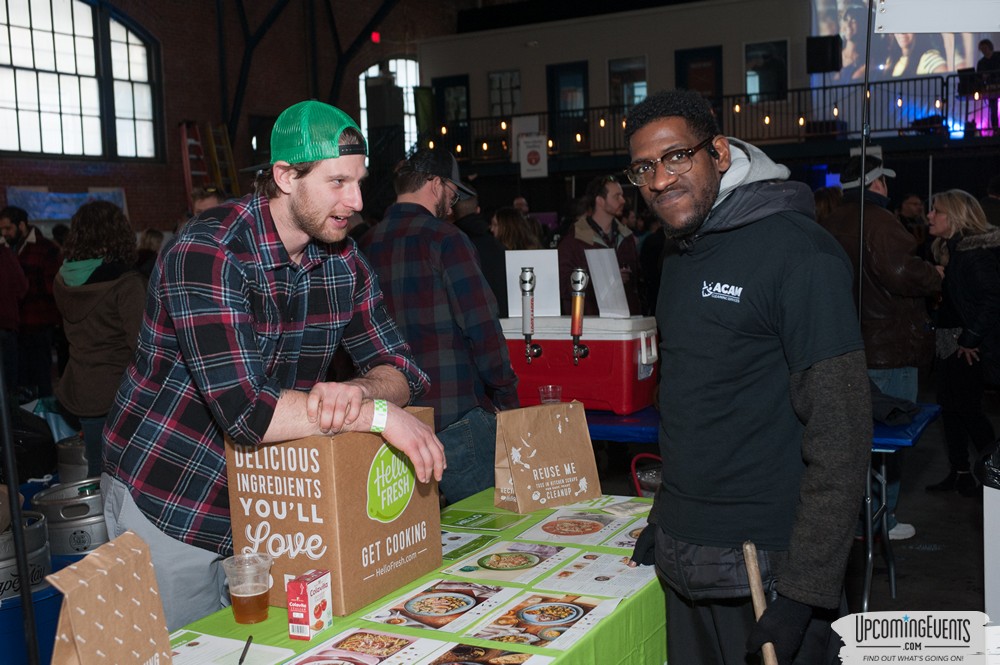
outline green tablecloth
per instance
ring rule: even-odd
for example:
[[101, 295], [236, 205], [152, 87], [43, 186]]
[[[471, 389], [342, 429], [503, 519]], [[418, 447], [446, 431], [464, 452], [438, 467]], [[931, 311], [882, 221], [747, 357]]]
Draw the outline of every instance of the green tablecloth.
[[[654, 580], [637, 592], [622, 601], [610, 616], [604, 618], [584, 637], [565, 651], [518, 645], [517, 650], [550, 656], [559, 664], [640, 665], [660, 665], [666, 662], [666, 618], [665, 595], [659, 583]], [[271, 607], [267, 621], [251, 625], [236, 624], [229, 607], [190, 624], [184, 629], [243, 641], [252, 634], [254, 643], [285, 647], [301, 653], [350, 628], [363, 627], [445, 641], [496, 647], [496, 643], [440, 631], [389, 626], [364, 620], [360, 617], [383, 605], [399, 594], [435, 579], [468, 580], [440, 573], [439, 568], [351, 615], [335, 618], [333, 626], [309, 641], [288, 639], [287, 616], [285, 609]], [[489, 489], [453, 505], [457, 509], [507, 512], [493, 506], [493, 490]], [[511, 540], [518, 534], [555, 511], [543, 510], [532, 513], [530, 519], [501, 532], [480, 532], [498, 536], [502, 540]], [[576, 548], [593, 552], [620, 553], [624, 550], [605, 547], [571, 545]], [[453, 561], [445, 561], [442, 568], [452, 565]], [[490, 580], [481, 580], [485, 583], [497, 584]]]

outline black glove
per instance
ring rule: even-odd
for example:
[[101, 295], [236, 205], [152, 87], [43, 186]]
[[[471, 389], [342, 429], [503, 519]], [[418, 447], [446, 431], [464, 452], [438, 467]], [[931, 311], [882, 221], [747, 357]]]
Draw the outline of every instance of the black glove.
[[653, 565], [655, 562], [655, 533], [656, 526], [652, 524], [647, 524], [637, 539], [631, 560], [640, 565]]
[[774, 645], [779, 665], [790, 665], [800, 647], [812, 614], [812, 607], [780, 595], [778, 595], [767, 607], [749, 635], [746, 646], [748, 653], [757, 653], [765, 643], [770, 642]]

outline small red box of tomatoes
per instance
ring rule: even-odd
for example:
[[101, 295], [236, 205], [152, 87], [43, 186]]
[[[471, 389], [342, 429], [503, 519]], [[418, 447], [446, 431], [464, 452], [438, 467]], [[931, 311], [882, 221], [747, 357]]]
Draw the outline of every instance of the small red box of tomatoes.
[[317, 633], [332, 625], [331, 578], [328, 570], [311, 570], [287, 582], [286, 586], [289, 635], [290, 639], [310, 640]]

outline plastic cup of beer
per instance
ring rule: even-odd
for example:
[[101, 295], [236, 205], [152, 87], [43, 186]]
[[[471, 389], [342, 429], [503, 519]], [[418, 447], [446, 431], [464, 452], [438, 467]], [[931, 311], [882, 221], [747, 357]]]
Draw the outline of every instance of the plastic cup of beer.
[[539, 392], [540, 402], [544, 404], [549, 403], [557, 403], [561, 402], [562, 389], [560, 385], [543, 385], [538, 388]]
[[237, 554], [226, 559], [222, 563], [227, 578], [235, 621], [241, 624], [252, 624], [268, 619], [268, 596], [270, 573], [272, 562], [271, 556], [265, 553], [250, 553], [248, 554]]

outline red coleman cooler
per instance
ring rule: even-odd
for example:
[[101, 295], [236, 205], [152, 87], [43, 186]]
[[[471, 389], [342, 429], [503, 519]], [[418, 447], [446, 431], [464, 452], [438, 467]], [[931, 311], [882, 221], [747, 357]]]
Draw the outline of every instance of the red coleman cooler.
[[574, 365], [573, 343], [570, 333], [570, 317], [535, 317], [533, 342], [541, 348], [541, 355], [527, 363], [521, 317], [501, 319], [513, 367], [519, 379], [518, 390], [521, 406], [539, 405], [538, 386], [550, 384], [562, 385], [562, 401], [579, 400], [587, 409], [608, 410], [621, 415], [633, 413], [652, 404], [658, 376], [658, 349], [655, 317], [634, 317], [623, 319], [585, 317], [580, 344], [587, 346], [587, 355]]

